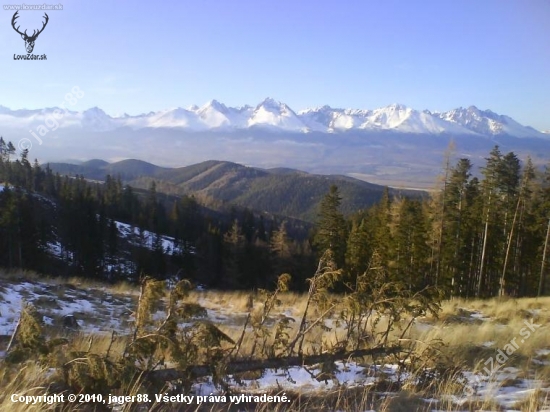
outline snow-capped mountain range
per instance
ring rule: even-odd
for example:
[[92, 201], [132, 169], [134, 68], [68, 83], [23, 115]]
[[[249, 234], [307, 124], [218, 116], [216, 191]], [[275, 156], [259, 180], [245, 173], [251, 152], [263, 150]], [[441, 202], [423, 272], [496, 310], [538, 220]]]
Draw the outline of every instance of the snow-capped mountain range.
[[[302, 110], [297, 112], [284, 103], [268, 98], [255, 106], [229, 107], [215, 100], [209, 102], [201, 107], [177, 108], [133, 116], [110, 116], [97, 107], [80, 112], [66, 111], [59, 121], [60, 128], [77, 127], [90, 131], [108, 131], [123, 127], [134, 129], [153, 128], [172, 128], [193, 131], [225, 131], [261, 128], [284, 132], [311, 133], [309, 132], [336, 133], [355, 131], [373, 132], [386, 131], [419, 134], [477, 135], [490, 137], [507, 135], [520, 138], [531, 137], [550, 138], [548, 134], [520, 124], [508, 116], [497, 114], [489, 110], [481, 110], [474, 106], [443, 112], [420, 111], [398, 104], [372, 110], [368, 109], [343, 109], [326, 106]], [[40, 110], [12, 110], [0, 105], [0, 125], [7, 127], [36, 127], [54, 114], [57, 108], [48, 108]]]

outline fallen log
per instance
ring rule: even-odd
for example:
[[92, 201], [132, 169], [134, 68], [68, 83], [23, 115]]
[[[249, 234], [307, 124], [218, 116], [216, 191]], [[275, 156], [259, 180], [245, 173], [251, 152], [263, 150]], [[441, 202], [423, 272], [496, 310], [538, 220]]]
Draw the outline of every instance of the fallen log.
[[[343, 351], [313, 355], [294, 356], [278, 358], [258, 359], [245, 359], [232, 361], [227, 364], [225, 368], [225, 374], [233, 374], [251, 371], [269, 369], [281, 369], [294, 366], [300, 366], [355, 358], [376, 355], [385, 355], [398, 353], [402, 351], [402, 347], [396, 346], [394, 347], [381, 347], [351, 351]], [[146, 379], [153, 382], [166, 381], [173, 381], [178, 379], [192, 377], [197, 378], [211, 375], [213, 371], [213, 365], [195, 365], [183, 370], [172, 368], [150, 371], [147, 375]]]

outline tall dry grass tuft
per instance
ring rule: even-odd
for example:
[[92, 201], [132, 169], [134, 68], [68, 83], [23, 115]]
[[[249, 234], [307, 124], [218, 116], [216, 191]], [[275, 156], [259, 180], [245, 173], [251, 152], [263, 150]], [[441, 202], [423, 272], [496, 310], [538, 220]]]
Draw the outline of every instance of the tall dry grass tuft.
[[[529, 359], [536, 357], [539, 350], [547, 347], [550, 340], [550, 329], [547, 324], [550, 319], [550, 297], [541, 298], [473, 300], [454, 299], [443, 303], [441, 313], [438, 320], [431, 318], [426, 320], [426, 324], [417, 324], [413, 330], [413, 337], [420, 340], [440, 339], [447, 344], [449, 354], [457, 362], [461, 362], [471, 367], [493, 355], [498, 350], [513, 342], [518, 346], [505, 365], [519, 367], [528, 364]], [[526, 322], [541, 325], [532, 332], [528, 327]], [[520, 333], [528, 329], [530, 334], [527, 338]]]
[[0, 363], [0, 386], [2, 390], [0, 393], [0, 411], [4, 412], [17, 412], [43, 410], [62, 410], [63, 405], [59, 404], [47, 405], [42, 404], [38, 405], [31, 405], [19, 402], [14, 403], [11, 399], [12, 395], [34, 396], [43, 395], [48, 392], [51, 381], [52, 371], [49, 367], [41, 366], [31, 360], [14, 368], [4, 363]]
[[[545, 408], [550, 409], [547, 389], [550, 381], [550, 355], [545, 355], [540, 349], [549, 349], [550, 335], [550, 298], [472, 300], [456, 299], [443, 302], [438, 318], [426, 317], [418, 320], [406, 336], [400, 336], [410, 320], [406, 315], [394, 324], [396, 328], [390, 334], [389, 340], [415, 342], [412, 352], [402, 365], [410, 375], [399, 393], [396, 387], [386, 390], [379, 386], [368, 386], [361, 388], [347, 388], [344, 381], [340, 387], [313, 393], [292, 392], [290, 405], [255, 405], [257, 411], [323, 411], [328, 410], [351, 411], [420, 411], [436, 409], [442, 411], [489, 410], [502, 410], [492, 399], [472, 400], [467, 404], [457, 404], [454, 395], [461, 395], [460, 372], [453, 367], [464, 366], [470, 371], [482, 371], [484, 361], [519, 335], [527, 320], [543, 325], [522, 342], [516, 339], [519, 346], [504, 366], [515, 366], [520, 369], [518, 376], [498, 384], [505, 386], [518, 386], [523, 378], [537, 379], [544, 384], [539, 390], [533, 390], [525, 400], [514, 406], [521, 411], [533, 412]], [[51, 367], [62, 365], [71, 360], [72, 354], [96, 355], [103, 358], [109, 352], [109, 360], [121, 358], [131, 337], [77, 333], [70, 336], [70, 341], [47, 359], [49, 367], [41, 367], [25, 361], [15, 369], [0, 363], [0, 387], [5, 390], [0, 396], [0, 411], [36, 410], [21, 404], [15, 406], [8, 398], [13, 393], [42, 394], [54, 378]], [[185, 302], [198, 304], [209, 310], [209, 320], [236, 343], [243, 336], [238, 355], [245, 358], [254, 352], [258, 358], [273, 354], [259, 350], [258, 339], [250, 323], [243, 334], [243, 327], [249, 316], [262, 316], [265, 303], [259, 292], [208, 291], [191, 291]], [[307, 303], [307, 295], [281, 291], [277, 296], [278, 303], [270, 310], [262, 324], [268, 332], [264, 346], [271, 347], [275, 345], [276, 330], [282, 319], [293, 318], [287, 332], [291, 338], [299, 334], [300, 314], [304, 313]], [[304, 355], [332, 350], [345, 341], [346, 331], [335, 317], [343, 304], [334, 299], [336, 305], [332, 314], [324, 318], [321, 326], [311, 329], [304, 341]], [[139, 287], [126, 283], [110, 285], [73, 279], [47, 279], [47, 282], [59, 285], [58, 293], [62, 294], [65, 288], [85, 288], [90, 293], [124, 294], [134, 296], [139, 294]], [[34, 273], [20, 271], [7, 274], [8, 282], [43, 282], [45, 278]], [[137, 375], [123, 388], [113, 389], [113, 394], [120, 395], [138, 394], [143, 378]], [[382, 316], [374, 322], [370, 320], [366, 328], [375, 335], [388, 329], [388, 317]], [[197, 410], [231, 410], [225, 405], [201, 405]], [[392, 362], [392, 358], [374, 359], [365, 357], [361, 362], [365, 364]], [[442, 378], [441, 369], [446, 367], [441, 359], [448, 359], [448, 377]], [[310, 323], [322, 313], [309, 308]], [[44, 311], [50, 310], [48, 300], [37, 300]], [[175, 410], [159, 403], [155, 410]], [[154, 303], [164, 302], [160, 309], [166, 309], [168, 300], [164, 298]], [[161, 320], [152, 320], [151, 327], [160, 327]], [[437, 404], [424, 401], [437, 398]], [[439, 376], [434, 372], [439, 367]], [[445, 344], [436, 346], [437, 341]], [[48, 329], [49, 334], [56, 332]]]
[[494, 298], [485, 300], [477, 299], [468, 300], [459, 298], [445, 301], [442, 305], [442, 310], [439, 317], [443, 319], [447, 316], [452, 315], [457, 315], [461, 309], [472, 312], [478, 312], [483, 314], [483, 316], [504, 324], [515, 318], [519, 319], [534, 318], [543, 322], [550, 321], [550, 297], [528, 298], [515, 299], [513, 298], [506, 297], [502, 298]]
[[513, 404], [513, 409], [519, 410], [522, 412], [539, 412], [543, 410], [548, 410], [550, 407], [550, 394], [539, 389], [534, 389], [536, 390], [532, 390], [528, 397], [522, 401], [518, 402], [514, 405]]

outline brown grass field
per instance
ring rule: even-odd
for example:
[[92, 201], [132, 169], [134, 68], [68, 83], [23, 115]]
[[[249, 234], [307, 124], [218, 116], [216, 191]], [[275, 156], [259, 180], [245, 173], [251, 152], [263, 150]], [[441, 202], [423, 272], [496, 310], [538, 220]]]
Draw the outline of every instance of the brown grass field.
[[[456, 299], [444, 301], [438, 315], [418, 318], [405, 339], [418, 343], [414, 347], [418, 355], [437, 345], [438, 359], [444, 359], [471, 377], [476, 374], [486, 376], [487, 361], [513, 341], [516, 345], [501, 367], [501, 374], [485, 378], [483, 388], [493, 385], [493, 394], [509, 394], [507, 399], [494, 395], [463, 397], [463, 389], [457, 382], [460, 378], [431, 382], [429, 390], [410, 379], [396, 389], [393, 378], [380, 368], [375, 377], [366, 375], [370, 367], [381, 360], [368, 357], [357, 360], [355, 364], [363, 368], [365, 384], [352, 385], [345, 381], [329, 387], [305, 385], [302, 380], [293, 386], [263, 387], [258, 379], [266, 375], [261, 373], [242, 374], [240, 378], [248, 384], [244, 387], [232, 386], [234, 393], [253, 393], [252, 389], [275, 394], [284, 391], [292, 402], [285, 404], [247, 404], [246, 409], [218, 404], [185, 405], [175, 408], [153, 402], [146, 406], [120, 405], [115, 408], [96, 410], [178, 410], [215, 411], [229, 410], [322, 411], [326, 410], [353, 411], [519, 411], [531, 412], [550, 410], [550, 297], [539, 298], [474, 300]], [[25, 283], [25, 288], [34, 288], [32, 293], [21, 289], [18, 293], [36, 306], [41, 315], [53, 320], [43, 327], [49, 335], [61, 335], [55, 319], [65, 305], [79, 303], [84, 296], [89, 296], [92, 307], [95, 301], [112, 304], [103, 311], [85, 306], [75, 313], [82, 327], [63, 348], [63, 354], [71, 352], [102, 355], [108, 352], [113, 356], [122, 353], [128, 342], [130, 330], [117, 330], [113, 339], [108, 327], [98, 331], [98, 325], [116, 321], [119, 328], [131, 327], [131, 314], [137, 303], [140, 288], [127, 283], [112, 286], [78, 279], [47, 278], [31, 273], [0, 273], [0, 320], [13, 321], [16, 315], [16, 307], [11, 290], [17, 285]], [[41, 395], [55, 383], [58, 371], [49, 364], [23, 360], [15, 370], [0, 359], [0, 411], [68, 410], [93, 410], [90, 405], [58, 404], [27, 405], [10, 401], [12, 394]], [[250, 292], [206, 291], [191, 291], [186, 301], [206, 308], [208, 319], [235, 342], [239, 340], [248, 314], [260, 313], [264, 305], [261, 299], [250, 300]], [[331, 332], [315, 329], [305, 342], [305, 352], [324, 352], [344, 337], [346, 331], [337, 324], [338, 307], [326, 322]], [[270, 314], [266, 326], [273, 329], [280, 318], [299, 319], [307, 303], [306, 296], [294, 293], [280, 293], [279, 302]], [[258, 338], [252, 333], [244, 333], [240, 352], [243, 356], [251, 352]], [[114, 395], [129, 395], [139, 393], [139, 384], [112, 390]], [[4, 356], [10, 336], [5, 334], [0, 340], [0, 356]], [[526, 337], [520, 333], [528, 324], [540, 325]], [[296, 332], [299, 321], [291, 324], [290, 335]], [[397, 339], [401, 333], [398, 326], [392, 333], [392, 338]], [[383, 320], [375, 326], [382, 331], [386, 326]], [[267, 340], [268, 345], [274, 343], [272, 334]], [[409, 319], [403, 319], [399, 325], [406, 325]], [[159, 313], [163, 308], [163, 303], [159, 302]]]

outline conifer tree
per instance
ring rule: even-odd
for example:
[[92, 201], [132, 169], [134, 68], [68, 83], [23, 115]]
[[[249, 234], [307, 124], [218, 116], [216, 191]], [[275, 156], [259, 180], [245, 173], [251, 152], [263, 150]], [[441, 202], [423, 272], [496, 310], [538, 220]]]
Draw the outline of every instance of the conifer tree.
[[345, 256], [347, 236], [346, 222], [343, 215], [339, 210], [341, 199], [337, 185], [332, 185], [328, 193], [323, 199], [320, 206], [320, 211], [318, 216], [317, 231], [314, 241], [314, 243], [318, 248], [320, 254], [323, 254], [326, 250], [331, 250], [333, 254], [336, 263], [339, 268], [343, 267], [345, 260]]
[[[497, 237], [492, 232], [492, 238], [495, 242], [488, 242], [491, 225], [495, 220], [495, 212], [499, 207], [499, 177], [501, 169], [502, 155], [498, 146], [495, 146], [486, 160], [486, 166], [482, 170], [484, 177], [482, 184], [484, 204], [484, 218], [483, 241], [481, 256], [481, 260], [478, 272], [478, 282], [476, 296], [479, 297], [483, 295], [483, 288], [485, 285], [485, 291], [490, 293], [491, 289], [491, 261], [487, 256], [496, 256], [498, 250]], [[487, 253], [489, 248], [492, 253]]]
[[[520, 253], [519, 249], [523, 239], [523, 222], [528, 212], [526, 206], [532, 190], [531, 183], [535, 176], [535, 171], [531, 160], [529, 157], [522, 174], [521, 181], [517, 190], [519, 175], [517, 168], [519, 161], [512, 153], [513, 156], [506, 156], [510, 159], [505, 166], [506, 174], [508, 203], [512, 203], [512, 198], [515, 194], [516, 202], [509, 230], [505, 226], [506, 238], [504, 260], [499, 285], [499, 295], [504, 296], [507, 291], [506, 285], [507, 271], [511, 256], [516, 264]], [[516, 291], [522, 281], [523, 276], [516, 272], [516, 279], [513, 279]], [[515, 263], [512, 267], [518, 269]], [[506, 210], [506, 216], [510, 211]]]
[[273, 232], [270, 243], [270, 249], [272, 258], [273, 278], [274, 280], [280, 275], [284, 273], [292, 273], [292, 245], [288, 237], [285, 220], [283, 221], [275, 232]]
[[237, 219], [235, 219], [229, 231], [224, 236], [224, 267], [225, 271], [224, 286], [234, 288], [238, 288], [243, 286], [243, 273], [245, 244], [245, 237], [242, 232], [241, 227]]
[[468, 186], [470, 182], [472, 165], [469, 159], [463, 158], [458, 161], [456, 166], [450, 170], [449, 179], [447, 186], [446, 197], [446, 207], [447, 221], [444, 239], [444, 247], [442, 253], [442, 275], [451, 296], [461, 293], [458, 287], [458, 278], [464, 278], [469, 261], [468, 246], [471, 241], [468, 237], [469, 233], [465, 228], [467, 218], [468, 208], [471, 206], [468, 201]]
[[371, 240], [369, 236], [366, 219], [362, 218], [358, 221], [353, 221], [348, 240], [346, 250], [346, 270], [351, 276], [351, 280], [353, 283], [354, 278], [367, 270], [372, 253], [371, 246]]

